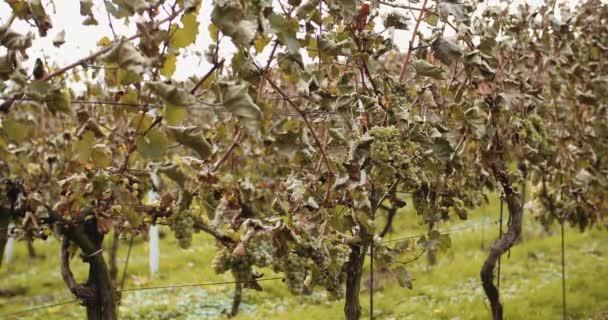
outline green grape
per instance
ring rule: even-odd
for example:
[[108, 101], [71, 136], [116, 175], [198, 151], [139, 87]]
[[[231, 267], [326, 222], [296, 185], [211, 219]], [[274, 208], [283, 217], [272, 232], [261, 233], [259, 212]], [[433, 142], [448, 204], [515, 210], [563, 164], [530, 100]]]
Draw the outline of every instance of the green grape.
[[233, 276], [235, 280], [240, 282], [249, 281], [251, 277], [252, 271], [251, 264], [246, 261], [246, 259], [244, 259], [240, 261], [234, 261], [231, 267], [231, 269]]
[[300, 246], [296, 248], [296, 253], [303, 257], [310, 258], [314, 264], [318, 267], [326, 266], [328, 259], [324, 253], [324, 247], [319, 248], [315, 248], [311, 243], [305, 243], [300, 245]]
[[226, 248], [222, 248], [217, 252], [212, 261], [212, 267], [216, 273], [220, 274], [225, 272], [229, 270], [231, 271], [236, 281], [249, 281], [251, 277], [252, 271], [252, 259], [248, 255], [238, 260], [234, 259], [232, 256], [232, 250]]
[[215, 272], [219, 274], [226, 272], [226, 271], [231, 269], [232, 264], [231, 253], [228, 249], [224, 248], [218, 251], [217, 251], [212, 261], [212, 267]]
[[348, 260], [350, 249], [347, 245], [335, 245], [331, 243], [326, 243], [321, 248], [315, 249], [309, 245], [299, 249], [299, 253], [302, 252], [307, 255], [311, 259], [304, 282], [309, 287], [319, 285], [325, 288], [329, 295], [330, 299], [338, 299], [344, 296], [343, 284], [346, 277], [344, 270], [344, 266]]
[[266, 267], [272, 265], [274, 260], [274, 250], [271, 237], [265, 235], [255, 237], [248, 242], [246, 249], [248, 258], [250, 259], [251, 264], [261, 267]]
[[531, 114], [525, 119], [521, 121], [522, 129], [520, 132], [520, 137], [528, 144], [532, 147], [540, 151], [547, 150], [549, 145], [546, 133], [544, 126], [544, 122], [541, 117], [537, 114]]
[[176, 238], [180, 247], [185, 249], [190, 247], [192, 240], [193, 233], [194, 229], [195, 217], [194, 213], [190, 210], [183, 210], [173, 217], [173, 225], [172, 227]]
[[283, 264], [285, 275], [285, 281], [291, 293], [297, 295], [302, 294], [304, 290], [304, 283], [307, 273], [307, 268], [306, 259], [300, 256], [295, 253], [290, 253], [284, 258]]
[[374, 137], [371, 150], [371, 155], [375, 164], [371, 171], [371, 175], [375, 182], [379, 184], [389, 184], [393, 182], [395, 178], [395, 173], [399, 173], [400, 176], [404, 178], [403, 185], [408, 189], [415, 189], [419, 188], [423, 181], [427, 180], [425, 175], [421, 168], [421, 161], [425, 158], [421, 152], [419, 144], [413, 142], [408, 139], [404, 139], [397, 128], [392, 127], [374, 127], [369, 130], [369, 134]]
[[342, 298], [344, 295], [344, 289], [342, 285], [345, 278], [345, 273], [341, 271], [334, 273], [330, 273], [329, 270], [324, 270], [321, 275], [319, 282], [326, 290], [329, 294], [330, 299], [335, 300]]

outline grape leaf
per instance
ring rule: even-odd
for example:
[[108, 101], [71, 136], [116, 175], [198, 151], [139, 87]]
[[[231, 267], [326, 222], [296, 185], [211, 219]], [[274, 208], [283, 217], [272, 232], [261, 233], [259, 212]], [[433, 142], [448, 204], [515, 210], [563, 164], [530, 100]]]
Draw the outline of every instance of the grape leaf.
[[165, 102], [173, 105], [182, 107], [193, 103], [195, 99], [191, 94], [182, 88], [169, 83], [162, 82], [158, 81], [153, 81], [146, 84], [156, 95], [162, 98]]
[[147, 59], [128, 41], [121, 40], [116, 42], [111, 50], [101, 57], [102, 61], [112, 64], [115, 63], [121, 68], [139, 74], [143, 73], [144, 69], [149, 63]]
[[460, 22], [468, 25], [470, 22], [470, 18], [468, 14], [469, 8], [465, 7], [465, 4], [451, 0], [440, 0], [438, 4], [439, 15], [442, 21], [446, 21], [451, 14], [457, 22]]
[[48, 106], [49, 110], [52, 114], [56, 114], [57, 112], [61, 112], [69, 115], [71, 108], [71, 99], [69, 91], [70, 90], [66, 88], [62, 89], [57, 88], [52, 90], [45, 98], [46, 105]]
[[58, 33], [57, 34], [53, 40], [53, 44], [55, 47], [59, 47], [65, 43], [65, 30], [63, 30]]
[[195, 151], [200, 156], [201, 160], [208, 158], [212, 153], [212, 148], [208, 141], [206, 140], [202, 131], [198, 128], [194, 126], [186, 127], [180, 127], [168, 126], [167, 128], [171, 137], [172, 137], [179, 143]]
[[417, 75], [426, 76], [441, 80], [445, 78], [443, 76], [444, 70], [440, 66], [434, 65], [430, 63], [425, 60], [421, 59], [413, 62], [412, 65], [415, 70]]
[[234, 43], [239, 47], [249, 45], [254, 39], [257, 28], [257, 22], [256, 17], [247, 16], [241, 4], [238, 0], [217, 0], [215, 4], [214, 8], [211, 14], [211, 20], [218, 28], [224, 34], [232, 38]]
[[91, 155], [92, 149], [95, 142], [95, 137], [93, 132], [88, 130], [81, 136], [80, 140], [76, 141], [72, 144], [72, 151], [78, 160], [83, 163], [89, 160]]
[[197, 36], [199, 32], [199, 24], [197, 20], [197, 12], [192, 12], [192, 13], [184, 15], [181, 20], [183, 27], [178, 27], [177, 25], [173, 25], [170, 31], [171, 36], [170, 43], [171, 48], [176, 49], [185, 48], [192, 44], [196, 41]]
[[161, 69], [160, 72], [164, 77], [170, 78], [172, 77], [176, 70], [176, 62], [177, 58], [175, 54], [171, 53], [170, 53], [165, 56], [165, 60]]
[[384, 21], [384, 26], [387, 28], [394, 27], [395, 29], [406, 30], [408, 29], [408, 21], [409, 19], [404, 15], [398, 12], [390, 12], [386, 17]]
[[178, 124], [185, 118], [186, 114], [185, 110], [183, 107], [174, 105], [169, 103], [167, 103], [166, 105], [165, 103], [164, 113], [164, 117], [167, 122], [167, 124], [172, 125], [176, 125]]
[[447, 65], [450, 65], [454, 63], [460, 58], [462, 57], [463, 53], [462, 49], [454, 42], [440, 37], [432, 43], [432, 47], [434, 55], [437, 59]]
[[100, 168], [107, 168], [112, 162], [112, 153], [110, 149], [106, 145], [102, 144], [97, 144], [92, 147], [91, 153], [91, 157], [95, 167]]
[[406, 268], [405, 266], [398, 266], [397, 268], [393, 270], [396, 274], [398, 282], [401, 287], [405, 287], [409, 289], [413, 289], [413, 278], [411, 274]]
[[248, 84], [238, 84], [226, 82], [221, 83], [222, 89], [223, 106], [232, 113], [238, 117], [247, 120], [259, 121], [262, 117], [262, 113], [260, 109], [253, 101], [248, 92]]
[[136, 142], [137, 148], [137, 152], [145, 158], [156, 160], [162, 159], [165, 155], [168, 148], [168, 141], [167, 137], [163, 133], [163, 132], [157, 129], [151, 129], [146, 136], [141, 136], [137, 138]]
[[32, 43], [32, 34], [30, 33], [24, 36], [12, 30], [5, 26], [0, 26], [0, 44], [10, 50], [23, 50], [31, 47]]
[[80, 13], [82, 16], [93, 15], [92, 9], [93, 5], [93, 0], [80, 0]]

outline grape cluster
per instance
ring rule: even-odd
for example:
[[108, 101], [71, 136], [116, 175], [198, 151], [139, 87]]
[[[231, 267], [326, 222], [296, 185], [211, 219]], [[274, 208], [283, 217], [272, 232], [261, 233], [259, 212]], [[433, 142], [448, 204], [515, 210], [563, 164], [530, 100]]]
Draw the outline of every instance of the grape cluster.
[[194, 229], [194, 225], [196, 216], [191, 210], [183, 210], [174, 216], [173, 226], [172, 227], [176, 238], [180, 247], [185, 249], [190, 247], [192, 240], [193, 233]]
[[538, 114], [531, 114], [525, 119], [521, 119], [521, 128], [518, 133], [519, 140], [530, 148], [524, 149], [528, 158], [533, 161], [543, 161], [546, 156], [555, 152], [555, 147], [548, 138], [543, 119]]
[[323, 267], [327, 265], [328, 260], [326, 256], [327, 254], [324, 247], [316, 248], [310, 243], [303, 243], [294, 250], [298, 255], [306, 258], [310, 258], [315, 265], [319, 267]]
[[341, 270], [321, 269], [316, 272], [314, 277], [316, 283], [324, 287], [328, 293], [330, 299], [334, 300], [342, 298], [344, 294], [344, 290], [342, 284], [345, 279], [346, 274]]
[[304, 283], [307, 273], [308, 266], [306, 259], [302, 257], [295, 253], [289, 253], [282, 262], [283, 269], [285, 273], [286, 281], [285, 279], [286, 284], [290, 291], [292, 293], [296, 295], [302, 294], [304, 290]]
[[252, 265], [246, 260], [248, 259], [243, 259], [236, 261], [233, 258], [233, 261], [231, 265], [231, 269], [233, 276], [235, 280], [241, 282], [248, 281], [251, 279], [252, 271]]
[[300, 244], [294, 251], [287, 256], [282, 269], [286, 273], [287, 284], [292, 293], [297, 294], [301, 293], [305, 289], [311, 289], [316, 285], [324, 287], [327, 291], [331, 299], [339, 299], [344, 295], [343, 284], [346, 277], [344, 270], [344, 266], [348, 260], [350, 249], [347, 245], [337, 245], [330, 242], [326, 242], [319, 246], [314, 246], [309, 243]]
[[399, 161], [402, 156], [403, 148], [399, 130], [396, 128], [391, 126], [389, 127], [374, 127], [370, 129], [368, 133], [374, 138], [372, 145], [372, 156], [376, 161], [389, 162]]
[[420, 186], [422, 182], [427, 180], [424, 173], [420, 168], [421, 166], [419, 162], [422, 157], [419, 145], [407, 139], [404, 139], [397, 128], [391, 126], [389, 127], [374, 127], [369, 130], [369, 133], [374, 139], [371, 150], [371, 156], [375, 164], [374, 168], [372, 168], [371, 174], [376, 183], [383, 184], [393, 183], [396, 172], [404, 179], [404, 183], [408, 189], [416, 189]]
[[[211, 187], [204, 188], [200, 188], [198, 192], [198, 199], [200, 203], [206, 205], [201, 205], [202, 212], [206, 212], [206, 214], [209, 219], [213, 219], [215, 214], [213, 210], [215, 208], [219, 205], [222, 195], [220, 191], [215, 188]], [[212, 209], [206, 209], [210, 207]]]
[[268, 236], [261, 236], [252, 238], [246, 245], [245, 255], [236, 258], [232, 250], [228, 248], [223, 248], [218, 250], [212, 262], [212, 266], [215, 272], [222, 274], [230, 269], [236, 281], [250, 281], [253, 270], [252, 267], [255, 265], [261, 267], [269, 266], [274, 262], [272, 240]]
[[247, 256], [240, 259], [233, 258], [231, 250], [227, 248], [223, 248], [218, 250], [212, 261], [212, 267], [216, 273], [220, 274], [224, 273], [230, 269], [236, 281], [249, 281], [251, 277], [252, 271], [252, 265], [250, 262], [251, 259]]
[[346, 278], [345, 266], [348, 261], [351, 250], [347, 245], [337, 244], [333, 244], [326, 246], [329, 254], [332, 258], [324, 276], [323, 280], [318, 283], [325, 287], [329, 294], [331, 299], [340, 299], [344, 296], [343, 284]]
[[272, 265], [274, 260], [274, 250], [272, 240], [269, 236], [263, 235], [256, 237], [252, 238], [248, 243], [246, 248], [247, 254], [247, 258], [250, 260], [251, 264], [261, 267], [266, 267]]
[[328, 245], [328, 250], [330, 254], [333, 258], [333, 262], [338, 264], [340, 267], [347, 263], [351, 250], [347, 245], [341, 244], [337, 244], [329, 246]]
[[231, 269], [232, 263], [231, 252], [227, 248], [223, 248], [219, 250], [218, 250], [215, 255], [212, 261], [212, 267], [215, 272], [219, 274], [223, 273]]

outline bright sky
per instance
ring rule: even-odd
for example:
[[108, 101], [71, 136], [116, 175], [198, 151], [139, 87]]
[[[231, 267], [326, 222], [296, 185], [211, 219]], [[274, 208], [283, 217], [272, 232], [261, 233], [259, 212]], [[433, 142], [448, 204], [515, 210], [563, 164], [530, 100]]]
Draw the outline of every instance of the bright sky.
[[[78, 0], [42, 0], [48, 13], [51, 17], [53, 26], [46, 38], [42, 38], [37, 35], [33, 42], [33, 47], [28, 50], [28, 55], [31, 57], [29, 63], [33, 64], [36, 58], [46, 56], [49, 62], [54, 62], [61, 66], [74, 62], [92, 52], [97, 50], [96, 42], [104, 36], [113, 37], [108, 22], [108, 17], [103, 4], [103, 0], [94, 0], [93, 13], [100, 25], [94, 26], [85, 26], [81, 24], [85, 17], [80, 16]], [[192, 75], [202, 76], [211, 67], [202, 54], [197, 56], [193, 51], [203, 52], [211, 42], [207, 28], [210, 22], [210, 15], [213, 3], [209, 0], [203, 0], [203, 6], [199, 15], [200, 30], [196, 43], [187, 50], [183, 50], [178, 62], [176, 73], [174, 77], [178, 80], [182, 80]], [[130, 27], [123, 24], [118, 20], [113, 19], [115, 29], [118, 35], [127, 37], [135, 33], [134, 23]], [[397, 30], [394, 35], [395, 43], [404, 50], [411, 36], [410, 32]], [[235, 49], [227, 37], [220, 48], [220, 55], [228, 60]], [[18, 32], [37, 31], [24, 21], [16, 20], [11, 27]], [[0, 4], [0, 23], [4, 23], [10, 15], [11, 9], [3, 0]], [[53, 38], [63, 29], [66, 33], [66, 43], [59, 48], [52, 45]], [[501, 0], [484, 1], [481, 10], [489, 5], [504, 4]], [[521, 1], [516, 1], [516, 3], [526, 2], [536, 4], [543, 0]], [[395, 9], [382, 7], [382, 15]], [[564, 0], [558, 2], [568, 2], [571, 6], [579, 1], [573, 0]], [[0, 48], [0, 54], [4, 54], [3, 48]], [[408, 0], [403, 0], [402, 3], [407, 4]]]

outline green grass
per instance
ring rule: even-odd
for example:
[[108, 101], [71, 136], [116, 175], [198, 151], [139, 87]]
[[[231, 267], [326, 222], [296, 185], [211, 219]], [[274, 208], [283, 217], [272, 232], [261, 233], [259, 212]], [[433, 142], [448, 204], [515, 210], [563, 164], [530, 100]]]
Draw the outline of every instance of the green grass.
[[[413, 291], [399, 287], [393, 277], [381, 272], [376, 273], [376, 281], [380, 287], [375, 292], [374, 313], [377, 319], [489, 319], [489, 308], [480, 285], [479, 272], [489, 246], [498, 233], [496, 224], [478, 228], [452, 232], [452, 249], [438, 255], [438, 264], [430, 268], [424, 257], [408, 265], [415, 279]], [[501, 276], [501, 299], [505, 306], [505, 319], [561, 319], [562, 310], [561, 275], [561, 245], [557, 227], [548, 235], [543, 233], [535, 222], [527, 217], [524, 227], [523, 242], [512, 249], [510, 258], [503, 257]], [[608, 245], [608, 233], [604, 230], [592, 230], [584, 233], [566, 228], [567, 294], [569, 319], [592, 319], [608, 308], [608, 269], [605, 264]], [[44, 242], [35, 242], [36, 249], [43, 258], [33, 262], [28, 261], [25, 243], [17, 243], [13, 261], [9, 268], [4, 264], [0, 270], [0, 289], [22, 291], [18, 296], [0, 298], [0, 315], [42, 305], [73, 299], [61, 279], [58, 266], [59, 244], [54, 238]], [[221, 311], [230, 307], [233, 285], [213, 286], [128, 292], [124, 293], [120, 313], [122, 319], [216, 319], [225, 318]], [[197, 235], [190, 250], [180, 250], [171, 234], [161, 242], [161, 272], [153, 280], [148, 277], [148, 244], [140, 241], [133, 247], [125, 288], [233, 280], [229, 274], [217, 275], [210, 269], [215, 245], [206, 235]], [[245, 291], [239, 319], [342, 319], [343, 301], [329, 301], [323, 291], [317, 288], [311, 296], [292, 296], [280, 281], [261, 282], [265, 292]], [[84, 308], [76, 304], [68, 304], [11, 317], [7, 319], [53, 319], [84, 318]], [[393, 238], [421, 233], [425, 230], [411, 210], [405, 210], [398, 215]], [[471, 221], [458, 221], [441, 225], [441, 230], [476, 224], [497, 219], [498, 208], [494, 200], [494, 205], [482, 207], [471, 214]], [[361, 296], [364, 318], [369, 318], [369, 294], [366, 274]], [[74, 273], [80, 280], [86, 277], [87, 266], [75, 258], [72, 263]], [[125, 240], [119, 252], [119, 265], [123, 266], [127, 247]], [[485, 250], [481, 250], [482, 234], [485, 241]], [[263, 270], [268, 278], [274, 275], [268, 270]]]

